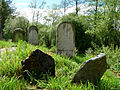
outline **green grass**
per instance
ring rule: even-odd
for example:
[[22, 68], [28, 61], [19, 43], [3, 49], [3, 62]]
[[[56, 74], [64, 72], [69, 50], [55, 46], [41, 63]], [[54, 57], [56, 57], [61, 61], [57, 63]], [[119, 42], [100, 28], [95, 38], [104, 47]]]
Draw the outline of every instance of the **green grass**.
[[120, 58], [119, 60], [120, 56], [120, 48], [118, 47], [114, 48], [114, 45], [111, 45], [111, 47], [104, 47], [104, 46], [101, 48], [96, 48], [96, 50], [94, 52], [95, 55], [99, 54], [101, 52], [105, 53], [107, 57], [107, 62], [110, 68], [111, 69], [116, 71], [120, 73]]
[[[0, 90], [22, 90], [31, 88], [35, 89], [38, 87], [44, 89], [65, 90], [63, 89], [74, 90], [107, 90], [114, 89], [119, 90], [120, 88], [120, 79], [116, 78], [116, 76], [108, 70], [105, 73], [98, 84], [98, 86], [95, 86], [90, 83], [87, 84], [89, 85], [77, 84], [71, 84], [71, 81], [74, 75], [77, 71], [82, 63], [92, 57], [94, 56], [92, 55], [82, 55], [84, 54], [77, 55], [73, 58], [64, 57], [64, 56], [57, 55], [54, 53], [48, 53], [53, 50], [51, 48], [50, 50], [44, 47], [38, 46], [34, 46], [22, 41], [17, 42], [19, 43], [14, 43], [10, 42], [0, 41], [0, 48], [6, 48], [6, 50], [6, 51], [4, 54], [0, 55], [0, 59], [1, 57], [2, 61], [0, 61]], [[48, 54], [51, 54], [55, 61], [55, 65], [56, 77], [54, 78], [49, 77], [48, 81], [42, 80], [36, 80], [37, 82], [36, 86], [32, 86], [31, 83], [32, 82], [26, 82], [22, 76], [21, 75], [21, 61], [28, 57], [31, 52], [36, 49], [39, 49]], [[10, 52], [7, 48], [12, 47], [10, 46], [17, 45], [17, 47], [16, 51]]]

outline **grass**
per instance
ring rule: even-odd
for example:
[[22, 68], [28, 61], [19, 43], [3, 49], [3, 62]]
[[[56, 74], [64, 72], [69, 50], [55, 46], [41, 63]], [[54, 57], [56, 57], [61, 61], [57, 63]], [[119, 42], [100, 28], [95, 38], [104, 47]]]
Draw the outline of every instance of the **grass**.
[[[44, 47], [38, 46], [34, 46], [22, 41], [17, 42], [19, 43], [14, 43], [10, 42], [0, 41], [0, 48], [6, 48], [6, 51], [6, 52], [1, 55], [0, 53], [0, 58], [2, 59], [0, 62], [0, 90], [18, 90], [31, 89], [29, 88], [35, 89], [38, 87], [42, 89], [47, 89], [62, 90], [66, 89], [71, 90], [107, 90], [114, 89], [119, 90], [120, 88], [120, 79], [116, 78], [116, 76], [108, 69], [103, 76], [98, 84], [98, 86], [93, 85], [90, 83], [87, 84], [89, 85], [77, 84], [71, 84], [71, 81], [74, 75], [77, 71], [82, 63], [92, 57], [94, 56], [90, 54], [84, 55], [83, 54], [77, 55], [73, 58], [63, 57], [65, 56], [56, 55], [55, 53], [51, 53], [49, 52], [53, 50], [52, 49], [50, 50]], [[22, 76], [21, 75], [21, 61], [28, 57], [31, 52], [36, 49], [39, 49], [46, 53], [51, 55], [54, 59], [55, 61], [55, 65], [56, 77], [54, 78], [49, 77], [48, 81], [42, 80], [37, 80], [36, 79], [37, 83], [35, 86], [30, 84], [32, 83], [30, 82], [26, 82]], [[10, 52], [7, 48], [12, 47], [10, 46], [17, 45], [17, 47], [16, 51], [14, 51]]]

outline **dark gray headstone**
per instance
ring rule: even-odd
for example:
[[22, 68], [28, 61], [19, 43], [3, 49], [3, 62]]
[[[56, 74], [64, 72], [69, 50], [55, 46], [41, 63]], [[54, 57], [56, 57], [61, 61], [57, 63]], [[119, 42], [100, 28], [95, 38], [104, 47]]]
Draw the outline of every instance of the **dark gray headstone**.
[[16, 28], [13, 33], [13, 40], [11, 41], [16, 42], [20, 40], [24, 40], [25, 35], [25, 31], [24, 33], [23, 29], [19, 28]]
[[[47, 75], [53, 76], [54, 78], [55, 74], [55, 65], [54, 60], [51, 56], [44, 53], [38, 49], [37, 49], [31, 53], [29, 57], [21, 62], [22, 66], [22, 73], [25, 79], [31, 80], [30, 79], [30, 77], [28, 73], [31, 73], [33, 77], [35, 77], [37, 79], [42, 79], [44, 76], [47, 80]], [[27, 70], [29, 72], [24, 72]]]
[[75, 75], [72, 81], [72, 83], [74, 83], [82, 81], [83, 84], [84, 82], [84, 84], [88, 81], [96, 85], [97, 83], [103, 75], [107, 68], [106, 55], [103, 53], [102, 53], [97, 56], [88, 60], [83, 63], [78, 71]]
[[72, 24], [68, 22], [63, 22], [61, 23], [60, 23], [57, 29], [56, 38], [56, 50], [57, 54], [65, 55], [66, 56], [70, 56], [70, 57], [75, 55], [75, 40], [74, 29]]
[[38, 43], [38, 28], [35, 26], [31, 26], [29, 29], [29, 34], [28, 41], [30, 44], [37, 45]]

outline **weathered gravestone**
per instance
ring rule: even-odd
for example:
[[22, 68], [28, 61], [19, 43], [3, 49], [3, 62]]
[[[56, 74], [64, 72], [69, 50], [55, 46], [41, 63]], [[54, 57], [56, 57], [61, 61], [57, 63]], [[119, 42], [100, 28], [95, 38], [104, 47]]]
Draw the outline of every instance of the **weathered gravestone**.
[[30, 79], [29, 73], [30, 74], [31, 73], [33, 77], [35, 77], [37, 79], [43, 79], [44, 76], [46, 80], [47, 79], [47, 75], [49, 75], [55, 77], [55, 66], [54, 59], [50, 56], [44, 53], [38, 49], [36, 49], [36, 50], [32, 52], [28, 58], [22, 61], [21, 60], [22, 68], [22, 73], [25, 79], [31, 80]]
[[31, 26], [29, 29], [29, 34], [28, 41], [30, 44], [37, 45], [38, 43], [38, 28], [35, 26]]
[[56, 50], [57, 54], [66, 55], [66, 56], [70, 56], [70, 57], [75, 55], [75, 42], [74, 37], [75, 39], [74, 33], [74, 29], [71, 23], [67, 22], [63, 22], [60, 24], [59, 25], [57, 29], [56, 38]]
[[25, 35], [25, 31], [24, 33], [23, 29], [19, 28], [16, 28], [13, 33], [13, 40], [11, 41], [16, 42], [20, 40], [24, 40]]
[[84, 84], [88, 81], [96, 85], [97, 83], [103, 75], [107, 68], [106, 57], [106, 55], [102, 53], [97, 56], [86, 61], [82, 64], [80, 68], [77, 72], [72, 80], [72, 83], [83, 81], [81, 82]]

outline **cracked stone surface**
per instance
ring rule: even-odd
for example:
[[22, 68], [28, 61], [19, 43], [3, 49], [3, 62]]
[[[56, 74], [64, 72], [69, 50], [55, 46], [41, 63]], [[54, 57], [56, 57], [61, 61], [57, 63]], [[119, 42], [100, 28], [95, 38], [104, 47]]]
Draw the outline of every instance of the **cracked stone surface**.
[[106, 55], [104, 53], [100, 53], [99, 55], [86, 61], [81, 65], [79, 69], [75, 75], [72, 80], [72, 83], [77, 83], [75, 82], [80, 83], [78, 82], [83, 81], [81, 82], [85, 84], [87, 81], [88, 81], [96, 85], [97, 83], [103, 75], [107, 68]]
[[[31, 74], [33, 74], [31, 75], [37, 79], [42, 79], [44, 75], [45, 79], [47, 78], [47, 75], [55, 77], [55, 65], [54, 60], [51, 56], [44, 53], [38, 49], [37, 49], [31, 53], [29, 57], [21, 62], [22, 66], [22, 73], [25, 79], [31, 80], [30, 79], [30, 77], [28, 73], [29, 72]], [[28, 72], [24, 72], [27, 70]]]

